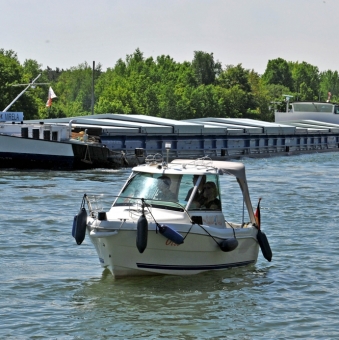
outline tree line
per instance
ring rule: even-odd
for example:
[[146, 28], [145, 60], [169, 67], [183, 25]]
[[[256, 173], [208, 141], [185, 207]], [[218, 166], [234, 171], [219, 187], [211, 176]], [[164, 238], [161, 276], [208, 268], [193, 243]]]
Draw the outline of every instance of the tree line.
[[180, 120], [207, 117], [248, 118], [269, 121], [274, 121], [274, 109], [285, 110], [283, 95], [293, 95], [293, 101], [326, 101], [331, 92], [331, 101], [339, 101], [339, 76], [337, 71], [319, 72], [319, 68], [304, 62], [289, 62], [281, 58], [269, 60], [265, 72], [261, 75], [253, 70], [243, 68], [242, 64], [224, 66], [214, 59], [213, 53], [194, 51], [193, 60], [178, 63], [169, 56], [161, 55], [154, 59], [153, 57], [146, 58], [138, 48], [124, 59], [119, 59], [113, 67], [103, 71], [100, 63], [93, 68], [86, 62], [69, 69], [43, 69], [37, 60], [27, 59], [21, 64], [16, 53], [11, 50], [0, 49], [0, 111], [8, 105], [23, 89], [12, 85], [28, 83], [41, 74], [38, 82], [49, 83], [57, 96], [50, 108], [46, 107], [48, 86], [37, 86], [28, 90], [9, 110], [24, 112], [25, 120], [88, 115], [92, 113], [92, 86], [94, 82], [94, 114], [106, 113], [137, 114]]

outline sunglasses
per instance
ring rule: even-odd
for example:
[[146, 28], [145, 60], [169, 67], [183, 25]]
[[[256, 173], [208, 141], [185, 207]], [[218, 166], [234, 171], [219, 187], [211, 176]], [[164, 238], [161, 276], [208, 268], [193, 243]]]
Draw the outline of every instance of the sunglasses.
[[212, 187], [204, 187], [204, 189], [212, 189]]

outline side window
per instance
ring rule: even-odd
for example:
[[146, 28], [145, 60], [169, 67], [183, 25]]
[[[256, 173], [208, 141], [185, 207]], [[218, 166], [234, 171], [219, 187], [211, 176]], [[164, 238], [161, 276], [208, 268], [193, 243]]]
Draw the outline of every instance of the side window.
[[204, 185], [202, 195], [203, 195], [203, 199], [201, 203], [201, 209], [212, 210], [222, 210], [221, 200], [220, 195], [220, 191], [218, 177], [214, 175], [207, 175], [206, 182]]
[[[183, 176], [181, 188], [185, 188], [180, 196], [181, 201], [183, 200], [185, 205], [191, 199], [190, 207], [186, 207], [190, 210], [221, 210], [221, 203], [219, 185], [218, 177], [214, 175], [204, 175], [200, 176], [198, 175], [194, 176], [190, 175], [191, 176]], [[197, 186], [194, 196], [192, 198], [194, 186]], [[199, 186], [198, 183], [198, 178], [200, 178]], [[185, 186], [183, 185], [185, 182]]]
[[335, 114], [339, 114], [339, 106], [335, 106], [334, 111]]

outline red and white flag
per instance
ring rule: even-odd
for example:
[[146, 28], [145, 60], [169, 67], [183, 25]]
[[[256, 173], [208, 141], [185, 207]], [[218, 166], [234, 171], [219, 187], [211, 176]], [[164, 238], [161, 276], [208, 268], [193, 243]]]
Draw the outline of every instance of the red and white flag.
[[46, 105], [48, 107], [50, 107], [52, 104], [52, 99], [57, 97], [54, 92], [52, 88], [50, 86], [49, 88], [48, 95], [48, 99]]

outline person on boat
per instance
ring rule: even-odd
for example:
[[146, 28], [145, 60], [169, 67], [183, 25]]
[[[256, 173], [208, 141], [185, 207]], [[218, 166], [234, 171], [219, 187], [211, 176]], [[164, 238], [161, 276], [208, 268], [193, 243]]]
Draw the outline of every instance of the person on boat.
[[221, 201], [217, 198], [218, 194], [218, 190], [216, 185], [214, 182], [210, 181], [205, 183], [203, 192], [204, 200], [201, 206], [201, 208], [216, 210], [221, 210]]
[[176, 195], [170, 190], [171, 183], [171, 179], [167, 176], [163, 175], [157, 178], [157, 188], [158, 190], [155, 198], [158, 200], [169, 201], [177, 201]]
[[[191, 204], [191, 208], [197, 208], [201, 206], [201, 205], [205, 199], [203, 195], [203, 189], [206, 182], [206, 175], [203, 175], [200, 182], [197, 190]], [[190, 198], [194, 188], [193, 186], [188, 192], [186, 197], [185, 200], [185, 201], [189, 201], [189, 197]], [[198, 175], [194, 175], [193, 178], [193, 182], [194, 186], [195, 186], [200, 176]]]

